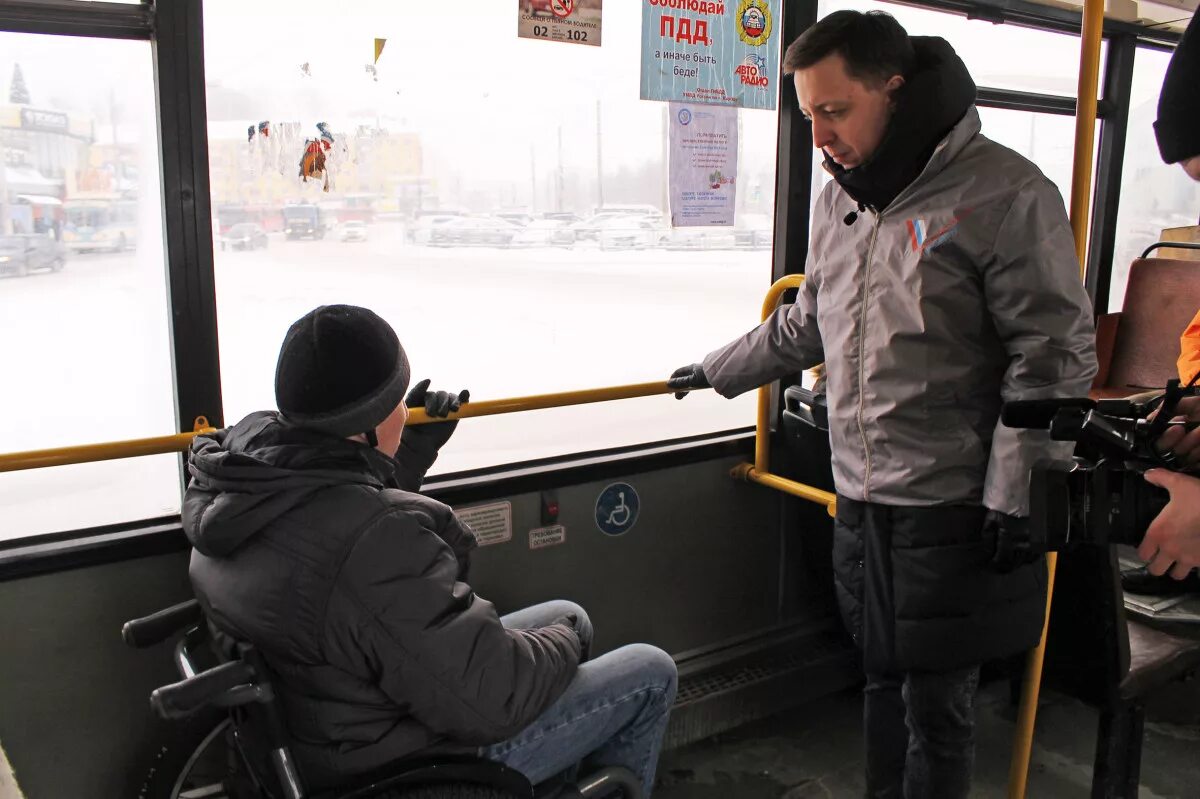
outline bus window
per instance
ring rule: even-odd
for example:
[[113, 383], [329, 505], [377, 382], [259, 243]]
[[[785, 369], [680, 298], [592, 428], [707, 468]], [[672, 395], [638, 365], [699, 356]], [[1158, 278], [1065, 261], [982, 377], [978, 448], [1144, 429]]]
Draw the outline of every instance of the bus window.
[[1162, 163], [1152, 125], [1157, 116], [1157, 103], [1171, 53], [1139, 47], [1135, 56], [1128, 129], [1125, 150], [1111, 279], [1108, 311], [1119, 311], [1123, 303], [1130, 265], [1149, 245], [1159, 240], [1163, 229], [1195, 225], [1200, 204], [1200, 185], [1188, 178], [1180, 167]]
[[[999, 25], [980, 19], [968, 19], [960, 15], [875, 0], [820, 0], [819, 17], [843, 9], [864, 11], [879, 10], [889, 13], [912, 35], [939, 36], [947, 40], [965, 63], [978, 86], [1067, 97], [1075, 97], [1079, 64], [1079, 40], [1077, 36], [1007, 24]], [[1102, 42], [1100, 74], [1104, 74], [1108, 42]], [[1037, 58], [1013, 57], [1024, 53], [1037, 53]]]
[[[4, 388], [0, 401], [0, 448], [9, 452], [163, 435], [176, 429], [162, 226], [162, 204], [151, 49], [149, 42], [0, 33], [0, 166], [0, 242], [35, 240], [37, 247], [0, 247], [0, 371]], [[179, 458], [166, 455], [0, 474], [0, 538], [78, 529], [167, 515], [179, 512]]]
[[[480, 400], [659, 380], [754, 325], [770, 280], [777, 118], [773, 111], [741, 110], [736, 224], [696, 236], [698, 228], [670, 229], [664, 156], [667, 106], [637, 99], [642, 3], [604, 3], [604, 47], [535, 41], [497, 32], [515, 30], [519, 4], [466, 0], [455, 5], [454, 46], [428, 29], [428, 9], [405, 3], [348, 6], [321, 18], [321, 45], [313, 46], [310, 18], [286, 2], [210, 0], [204, 4], [212, 204], [218, 210], [270, 205], [287, 225], [262, 249], [215, 249], [224, 415], [232, 423], [248, 412], [274, 406], [272, 378], [277, 350], [289, 324], [320, 303], [349, 302], [370, 306], [392, 323], [410, 353], [415, 378], [430, 377], [438, 387], [468, 388]], [[460, 427], [435, 468], [453, 471], [746, 427], [754, 423], [754, 396], [728, 401], [707, 392], [682, 404], [667, 396], [469, 421]], [[308, 140], [319, 138], [318, 121], [334, 135], [325, 156], [327, 177], [303, 179], [298, 166]], [[369, 45], [374, 36], [389, 40], [377, 65]], [[361, 237], [342, 230], [352, 220], [367, 224]]]

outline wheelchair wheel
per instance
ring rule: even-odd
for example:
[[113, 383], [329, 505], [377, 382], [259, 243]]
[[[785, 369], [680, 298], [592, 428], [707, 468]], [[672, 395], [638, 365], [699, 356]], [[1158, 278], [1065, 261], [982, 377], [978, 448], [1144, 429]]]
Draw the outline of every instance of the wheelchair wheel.
[[243, 799], [258, 793], [247, 793], [247, 786], [236, 773], [241, 770], [234, 767], [237, 759], [229, 744], [230, 720], [224, 712], [203, 715], [196, 723], [167, 725], [148, 766], [141, 772], [142, 780], [135, 795], [139, 799]]
[[473, 785], [441, 785], [437, 786], [423, 786], [404, 789], [394, 789], [386, 790], [372, 799], [520, 799], [507, 791], [493, 787]]

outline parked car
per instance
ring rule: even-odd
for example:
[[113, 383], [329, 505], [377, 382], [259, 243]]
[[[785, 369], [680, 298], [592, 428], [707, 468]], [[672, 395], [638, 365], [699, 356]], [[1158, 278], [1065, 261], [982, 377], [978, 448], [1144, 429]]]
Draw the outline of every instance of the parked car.
[[539, 219], [532, 222], [516, 233], [512, 238], [509, 246], [516, 248], [553, 246], [570, 247], [575, 243], [575, 235], [568, 224], [564, 221], [552, 219]]
[[677, 228], [671, 231], [665, 247], [670, 250], [718, 250], [733, 249], [736, 245], [736, 234], [732, 227], [712, 226], [710, 227], [691, 227]]
[[734, 230], [735, 246], [740, 249], [766, 249], [772, 247], [774, 239], [773, 220], [765, 214], [747, 214], [738, 214], [735, 223]]
[[365, 242], [367, 239], [367, 226], [365, 222], [360, 220], [351, 220], [344, 223], [341, 227], [339, 233], [339, 240], [345, 242]]
[[0, 272], [22, 277], [37, 269], [47, 269], [56, 272], [62, 269], [66, 260], [66, 249], [61, 243], [46, 235], [23, 234], [23, 235], [0, 236]]
[[571, 225], [571, 229], [578, 241], [589, 240], [597, 240], [600, 228], [611, 220], [620, 218], [625, 215], [613, 212], [605, 212], [592, 215]]
[[431, 246], [480, 246], [507, 247], [521, 228], [517, 225], [496, 217], [484, 216], [480, 217], [462, 217], [434, 228], [429, 242]]
[[220, 244], [222, 250], [246, 250], [265, 249], [268, 245], [268, 237], [266, 232], [258, 225], [254, 223], [240, 223], [232, 226], [222, 238]]
[[406, 236], [411, 243], [419, 245], [434, 245], [434, 237], [439, 228], [465, 218], [458, 214], [448, 215], [423, 215], [416, 219], [406, 230]]
[[629, 215], [611, 218], [602, 223], [597, 233], [597, 237], [600, 248], [605, 250], [624, 249], [644, 249], [658, 247], [670, 240], [671, 232], [661, 221], [640, 215]]
[[493, 216], [521, 226], [526, 226], [533, 220], [533, 216], [527, 212], [505, 211], [493, 213]]

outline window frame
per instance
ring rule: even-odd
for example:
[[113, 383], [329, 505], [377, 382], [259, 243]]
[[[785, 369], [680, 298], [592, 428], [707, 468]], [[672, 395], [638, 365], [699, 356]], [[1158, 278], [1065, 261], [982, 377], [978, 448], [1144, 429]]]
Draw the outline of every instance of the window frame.
[[[0, 0], [0, 30], [20, 33], [146, 40], [152, 43], [156, 86], [164, 220], [177, 422], [180, 430], [191, 430], [194, 418], [203, 414], [215, 426], [224, 426], [221, 390], [210, 204], [202, 0], [157, 0], [153, 3], [132, 4], [70, 0]], [[1105, 19], [1104, 32], [1109, 48], [1099, 109], [1100, 137], [1092, 211], [1087, 278], [1088, 291], [1099, 308], [1107, 305], [1134, 61], [1138, 48], [1170, 49], [1179, 41], [1179, 33]], [[808, 247], [810, 192], [813, 169], [810, 126], [798, 112], [792, 81], [780, 80], [772, 279], [804, 271]], [[654, 459], [651, 453], [671, 447], [673, 463], [711, 459], [714, 442], [744, 441], [746, 432], [726, 430], [669, 442], [655, 442], [602, 453], [580, 453], [540, 461], [557, 475], [569, 475], [579, 463], [603, 461], [605, 470], [628, 471]], [[1020, 0], [925, 0], [903, 4], [1000, 23], [1078, 34], [1082, 13]], [[112, 527], [21, 538], [0, 543], [0, 580], [9, 578], [11, 564], [36, 561], [40, 547], [51, 547], [59, 558], [65, 550], [95, 551], [96, 541], [140, 529], [158, 539], [179, 537], [162, 535], [163, 519], [148, 519]], [[980, 106], [1074, 116], [1074, 98], [980, 87]], [[510, 490], [509, 478], [523, 474], [522, 464], [508, 464], [469, 473], [441, 475], [433, 484], [452, 483], [456, 491], [474, 487], [494, 493]], [[817, 20], [818, 0], [791, 0], [782, 13], [783, 42], [791, 41]]]

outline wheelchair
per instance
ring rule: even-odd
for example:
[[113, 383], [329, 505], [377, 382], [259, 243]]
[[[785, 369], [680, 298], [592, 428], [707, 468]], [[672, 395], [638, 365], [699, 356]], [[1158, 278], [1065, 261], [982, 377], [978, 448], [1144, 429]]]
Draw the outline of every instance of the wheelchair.
[[641, 783], [627, 768], [603, 768], [579, 780], [557, 780], [534, 787], [522, 774], [499, 763], [472, 756], [434, 756], [401, 761], [380, 773], [355, 776], [344, 785], [309, 793], [289, 742], [289, 736], [270, 672], [260, 654], [250, 645], [238, 643], [236, 656], [221, 662], [210, 645], [208, 625], [198, 601], [193, 599], [126, 623], [121, 630], [124, 641], [134, 648], [147, 648], [179, 635], [174, 648], [174, 662], [183, 680], [153, 690], [149, 700], [156, 715], [168, 722], [188, 723], [191, 733], [173, 758], [163, 757], [170, 747], [160, 746], [158, 757], [138, 795], [147, 799], [451, 799], [644, 799]]

